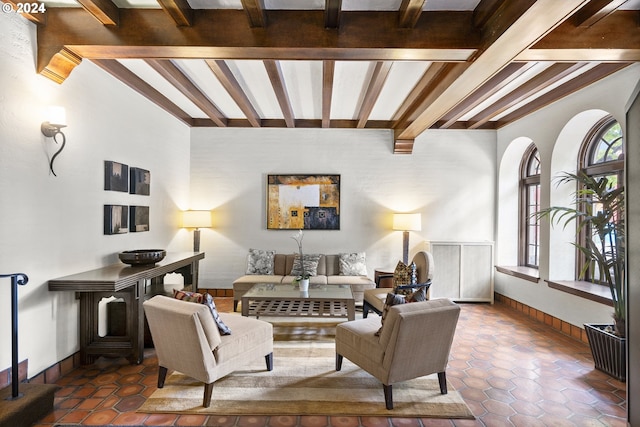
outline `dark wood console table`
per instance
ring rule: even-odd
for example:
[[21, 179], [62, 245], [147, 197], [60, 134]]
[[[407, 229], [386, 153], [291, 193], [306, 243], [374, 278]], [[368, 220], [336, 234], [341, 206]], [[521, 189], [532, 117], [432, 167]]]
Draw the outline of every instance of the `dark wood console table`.
[[[108, 356], [127, 357], [131, 363], [141, 363], [143, 359], [144, 341], [144, 316], [142, 303], [146, 297], [157, 293], [162, 284], [162, 278], [169, 273], [178, 273], [184, 276], [184, 284], [192, 284], [193, 290], [197, 292], [198, 263], [206, 255], [202, 252], [177, 252], [168, 254], [162, 261], [154, 265], [132, 266], [121, 263], [113, 264], [97, 269], [50, 280], [48, 286], [50, 291], [75, 291], [80, 298], [80, 348], [81, 364], [91, 364], [101, 355]], [[110, 335], [98, 336], [98, 305], [102, 299], [112, 296], [122, 299], [125, 304], [126, 321], [125, 334], [116, 336]]]

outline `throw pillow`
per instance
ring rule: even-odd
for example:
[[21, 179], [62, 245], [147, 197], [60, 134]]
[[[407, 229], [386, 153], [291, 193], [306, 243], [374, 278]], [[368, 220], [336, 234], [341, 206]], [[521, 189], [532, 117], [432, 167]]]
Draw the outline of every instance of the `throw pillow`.
[[383, 310], [381, 317], [381, 326], [375, 334], [376, 336], [380, 336], [382, 332], [384, 325], [385, 319], [388, 313], [390, 307], [394, 305], [404, 304], [407, 302], [403, 296], [392, 293], [388, 293], [385, 302]]
[[174, 289], [173, 293], [175, 299], [207, 305], [216, 323], [221, 334], [226, 335], [232, 334], [230, 328], [224, 323], [220, 317], [212, 297], [211, 295], [207, 293], [203, 294], [192, 292], [176, 290]]
[[298, 276], [302, 275], [302, 266], [303, 264], [305, 273], [311, 276], [317, 276], [317, 271], [318, 265], [321, 255], [319, 254], [303, 254], [303, 263], [302, 265], [300, 261], [300, 256], [296, 254], [292, 267], [291, 274], [293, 276]]
[[365, 252], [358, 252], [354, 253], [339, 253], [339, 275], [352, 276], [366, 276], [367, 272], [365, 260]]
[[395, 269], [394, 274], [393, 281], [394, 293], [404, 295], [414, 292], [412, 289], [406, 290], [400, 287], [411, 283], [411, 268], [403, 262], [399, 261]]
[[271, 250], [249, 249], [246, 274], [251, 275], [274, 275], [274, 260], [275, 250]]

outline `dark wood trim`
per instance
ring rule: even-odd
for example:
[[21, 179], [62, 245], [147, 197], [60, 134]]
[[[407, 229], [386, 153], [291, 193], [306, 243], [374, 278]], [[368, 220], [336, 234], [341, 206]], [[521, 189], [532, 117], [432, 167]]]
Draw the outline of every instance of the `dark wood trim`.
[[558, 63], [551, 66], [523, 84], [504, 97], [473, 117], [469, 121], [474, 124], [469, 129], [474, 129], [514, 106], [520, 102], [577, 71], [588, 64], [582, 63], [575, 64], [567, 63]]
[[189, 26], [193, 25], [193, 19], [194, 11], [186, 0], [157, 0], [164, 11], [172, 18], [176, 25], [180, 27]]
[[325, 28], [339, 28], [340, 23], [342, 0], [325, 0], [325, 4], [324, 21]]
[[281, 69], [279, 61], [268, 60], [263, 61], [277, 99], [283, 114], [285, 122], [289, 128], [295, 127], [295, 122], [293, 110], [291, 105], [284, 78]]
[[497, 125], [498, 128], [502, 127], [517, 120], [542, 108], [566, 96], [590, 85], [595, 82], [628, 66], [628, 63], [605, 63], [596, 66], [587, 73], [585, 73], [557, 87], [552, 91], [547, 93], [518, 109], [499, 119]]
[[200, 90], [171, 60], [157, 60], [147, 59], [146, 62], [149, 65], [164, 78], [181, 92], [186, 97], [205, 113], [218, 127], [226, 127], [226, 118], [219, 110]]
[[545, 280], [550, 288], [551, 288], [587, 299], [593, 301], [613, 307], [612, 299], [609, 288], [607, 286], [595, 284], [584, 281], [567, 281]]
[[335, 61], [329, 60], [323, 62], [323, 74], [322, 97], [322, 128], [329, 128], [331, 124], [330, 116], [333, 88], [335, 65]]
[[117, 26], [119, 23], [119, 8], [110, 0], [78, 0], [78, 3], [88, 12], [98, 20], [101, 24], [109, 26]]
[[622, 5], [628, 1], [626, 0], [592, 0], [571, 17], [572, 24], [578, 27], [590, 27], [615, 11]]
[[371, 112], [381, 92], [392, 66], [392, 62], [377, 62], [367, 87], [363, 101], [357, 115], [358, 119], [358, 128], [364, 128]]
[[521, 266], [495, 266], [496, 271], [515, 277], [532, 282], [538, 283], [540, 279], [539, 270], [534, 268]]
[[399, 19], [398, 20], [398, 24], [400, 28], [413, 28], [417, 23], [421, 15], [425, 0], [402, 0], [402, 2], [398, 12]]
[[221, 60], [204, 60], [219, 81], [244, 114], [252, 127], [260, 127], [261, 125], [259, 116], [248, 97], [242, 88], [225, 61]]
[[249, 26], [252, 28], [261, 27], [265, 27], [267, 24], [267, 19], [265, 13], [264, 0], [241, 0], [243, 7], [249, 22]]

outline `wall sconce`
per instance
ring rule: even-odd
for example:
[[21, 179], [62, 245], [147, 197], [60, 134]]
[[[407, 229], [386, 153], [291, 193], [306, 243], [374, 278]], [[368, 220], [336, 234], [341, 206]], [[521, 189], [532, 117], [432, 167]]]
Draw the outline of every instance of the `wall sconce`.
[[54, 176], [57, 176], [53, 168], [53, 163], [55, 159], [65, 147], [66, 139], [65, 135], [61, 132], [61, 128], [66, 127], [66, 117], [64, 107], [52, 106], [47, 109], [46, 120], [41, 125], [41, 132], [47, 137], [53, 138], [53, 141], [58, 144], [57, 136], [61, 134], [61, 147], [53, 155], [50, 160], [49, 167]]
[[200, 252], [200, 228], [212, 228], [211, 211], [206, 210], [190, 210], [182, 212], [182, 228], [194, 228], [194, 252]]
[[393, 215], [393, 230], [403, 231], [403, 262], [408, 265], [409, 241], [409, 231], [421, 231], [421, 214], [418, 213], [410, 214], [397, 213]]

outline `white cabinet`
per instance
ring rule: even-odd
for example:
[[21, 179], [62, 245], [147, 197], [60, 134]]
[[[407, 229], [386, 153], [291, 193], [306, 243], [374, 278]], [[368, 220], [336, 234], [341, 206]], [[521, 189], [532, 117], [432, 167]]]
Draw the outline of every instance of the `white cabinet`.
[[434, 273], [430, 292], [431, 298], [449, 298], [455, 301], [464, 301], [493, 302], [494, 293], [493, 270], [493, 242], [456, 242], [432, 241], [429, 246], [434, 259]]

